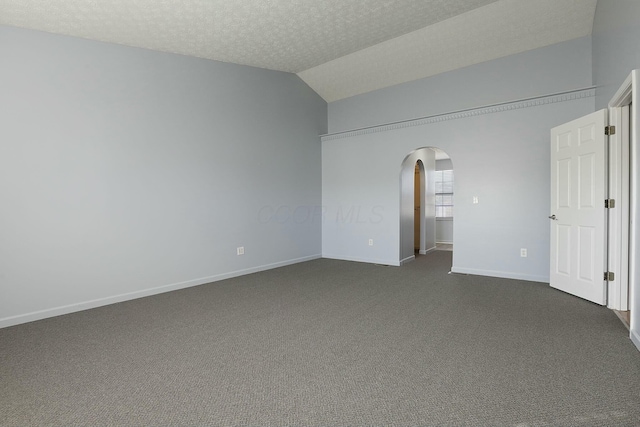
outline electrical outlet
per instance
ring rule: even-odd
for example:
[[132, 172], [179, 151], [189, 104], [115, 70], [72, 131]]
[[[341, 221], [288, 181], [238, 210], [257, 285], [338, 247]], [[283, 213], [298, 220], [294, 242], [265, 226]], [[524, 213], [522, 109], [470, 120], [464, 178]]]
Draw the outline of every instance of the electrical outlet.
[[525, 248], [521, 248], [520, 252], [520, 256], [523, 257], [527, 257], [527, 249]]
[[473, 204], [478, 204], [479, 202], [478, 196], [473, 196]]
[[242, 246], [237, 248], [237, 254], [238, 256], [243, 255], [244, 255], [245, 251], [244, 253], [244, 247]]
[[369, 239], [368, 242], [369, 246], [373, 246], [373, 239]]

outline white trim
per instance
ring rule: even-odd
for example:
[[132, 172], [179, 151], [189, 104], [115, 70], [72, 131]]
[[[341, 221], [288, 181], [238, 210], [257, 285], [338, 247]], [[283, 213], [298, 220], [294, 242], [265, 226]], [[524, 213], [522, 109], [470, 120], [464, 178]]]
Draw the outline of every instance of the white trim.
[[313, 256], [304, 257], [266, 265], [196, 279], [147, 289], [113, 296], [86, 301], [34, 312], [2, 318], [0, 320], [0, 328], [7, 327], [29, 322], [90, 309], [112, 304], [159, 294], [205, 284], [276, 268], [321, 258], [321, 255], [311, 255]]
[[[427, 175], [426, 168], [421, 158], [416, 161], [419, 167], [420, 191], [419, 199], [420, 197], [419, 226], [419, 239], [418, 246], [419, 252], [422, 253], [426, 245], [427, 237], [427, 229], [426, 222], [427, 224], [426, 211]], [[414, 198], [415, 196], [415, 176], [414, 178]], [[414, 249], [415, 247], [415, 231], [414, 229]], [[415, 199], [414, 201], [414, 216], [415, 214]], [[415, 217], [414, 219], [414, 228], [415, 226]]]
[[629, 233], [629, 109], [627, 104], [626, 106], [614, 106], [609, 108], [609, 123], [617, 128], [615, 135], [609, 136], [609, 153], [608, 198], [616, 199], [616, 208], [608, 210], [608, 262], [607, 271], [615, 272], [615, 280], [609, 282], [607, 306], [611, 309], [622, 311], [628, 311]]
[[640, 350], [640, 335], [637, 331], [631, 330], [630, 333], [630, 338], [631, 340], [638, 349]]
[[638, 198], [637, 197], [640, 173], [640, 151], [637, 144], [640, 143], [639, 132], [640, 121], [639, 123], [638, 94], [639, 89], [638, 82], [638, 70], [633, 70], [630, 76], [632, 87], [631, 123], [630, 148], [631, 169], [630, 176], [630, 220], [629, 235], [631, 236], [629, 248], [629, 259], [636, 261], [629, 264], [629, 271], [630, 331], [630, 335], [633, 340], [635, 336], [634, 344], [640, 351], [640, 339], [638, 339], [640, 324], [640, 319], [639, 314], [640, 307], [637, 303], [640, 298], [640, 278], [636, 269], [638, 253], [638, 229], [637, 220], [639, 215]]
[[425, 255], [432, 252], [436, 250], [436, 247], [433, 247], [426, 250], [420, 250], [418, 254]]
[[401, 266], [407, 264], [407, 263], [415, 261], [415, 255], [412, 255], [412, 256], [405, 258], [401, 260], [400, 259], [399, 266]]
[[[640, 279], [636, 267], [639, 241], [637, 221], [639, 214], [638, 199], [637, 195], [640, 175], [640, 151], [637, 146], [640, 141], [638, 133], [638, 116], [639, 112], [638, 107], [638, 70], [633, 70], [625, 80], [609, 103], [609, 107], [613, 109], [615, 115], [619, 115], [622, 107], [631, 105], [630, 117], [631, 121], [629, 125], [632, 131], [628, 136], [629, 142], [629, 153], [630, 165], [628, 195], [629, 193], [628, 206], [629, 216], [627, 221], [628, 227], [628, 253], [627, 260], [634, 260], [634, 262], [627, 262], [628, 270], [628, 298], [630, 314], [630, 337], [640, 351], [640, 338], [639, 331], [640, 327], [639, 314], [640, 306], [636, 303], [637, 295], [640, 290]], [[623, 290], [616, 288], [617, 295], [622, 296]], [[620, 285], [614, 281], [614, 286]], [[624, 230], [617, 230], [618, 233]]]
[[632, 100], [633, 78], [635, 71], [634, 69], [625, 80], [621, 86], [618, 90], [614, 95], [608, 105], [610, 107], [620, 107], [625, 106], [630, 104]]
[[323, 254], [321, 258], [328, 259], [339, 260], [343, 261], [360, 262], [365, 263], [382, 265], [391, 266], [400, 266], [402, 262], [406, 263], [412, 261], [416, 257], [413, 256], [401, 261], [394, 261], [378, 259], [374, 259], [355, 257], [347, 257], [339, 255]]
[[549, 277], [509, 272], [490, 270], [466, 268], [451, 267], [451, 273], [475, 275], [520, 280], [536, 282], [549, 283]]
[[574, 90], [512, 101], [445, 113], [428, 116], [402, 121], [376, 125], [358, 129], [344, 131], [322, 135], [320, 137], [322, 142], [381, 132], [383, 132], [415, 126], [419, 126], [446, 121], [502, 112], [519, 109], [535, 107], [543, 105], [576, 100], [586, 98], [595, 97], [595, 87]]

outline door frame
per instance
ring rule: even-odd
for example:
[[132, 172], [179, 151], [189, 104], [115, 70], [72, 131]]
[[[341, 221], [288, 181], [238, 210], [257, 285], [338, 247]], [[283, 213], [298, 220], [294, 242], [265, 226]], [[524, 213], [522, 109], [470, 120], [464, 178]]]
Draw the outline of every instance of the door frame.
[[[636, 263], [628, 260], [635, 260], [638, 253], [638, 200], [637, 191], [640, 168], [640, 151], [638, 145], [638, 70], [633, 70], [626, 79], [608, 104], [610, 125], [616, 126], [616, 133], [609, 137], [610, 152], [609, 161], [609, 197], [616, 199], [616, 207], [609, 210], [609, 236], [608, 240], [609, 252], [608, 270], [616, 273], [615, 279], [609, 283], [608, 296], [608, 307], [617, 310], [631, 310], [630, 336], [635, 345], [640, 349], [640, 328], [638, 324], [640, 285]], [[623, 161], [629, 158], [629, 162]]]
[[[415, 208], [415, 198], [414, 201], [414, 250], [416, 246], [420, 254], [425, 254], [429, 251], [426, 250], [426, 218], [425, 214], [426, 190], [426, 172], [423, 160], [419, 159], [416, 162], [419, 172], [419, 192], [420, 190], [419, 199], [420, 197], [419, 206], [419, 212], [417, 213], [419, 216], [418, 226], [419, 230], [417, 246], [415, 240], [415, 217], [416, 213]], [[414, 185], [414, 198], [415, 196], [415, 183]]]
[[630, 243], [629, 236], [630, 169], [629, 156], [630, 147], [629, 128], [629, 106], [632, 96], [632, 88], [631, 81], [626, 81], [609, 103], [609, 124], [616, 127], [616, 133], [609, 136], [609, 197], [616, 201], [615, 209], [609, 209], [608, 249], [609, 253], [607, 270], [615, 273], [614, 281], [609, 282], [608, 297], [608, 308], [626, 312], [629, 308], [629, 248]]

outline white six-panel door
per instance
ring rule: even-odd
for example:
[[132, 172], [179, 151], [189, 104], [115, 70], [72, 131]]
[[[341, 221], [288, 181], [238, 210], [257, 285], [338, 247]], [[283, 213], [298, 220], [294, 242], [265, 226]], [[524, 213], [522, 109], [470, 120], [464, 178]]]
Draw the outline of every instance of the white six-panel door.
[[604, 132], [607, 121], [607, 110], [601, 110], [552, 129], [551, 134], [551, 190], [550, 283], [552, 287], [602, 305], [606, 305], [606, 283], [604, 276], [606, 261], [606, 244], [607, 220], [605, 207], [607, 170], [607, 139]]

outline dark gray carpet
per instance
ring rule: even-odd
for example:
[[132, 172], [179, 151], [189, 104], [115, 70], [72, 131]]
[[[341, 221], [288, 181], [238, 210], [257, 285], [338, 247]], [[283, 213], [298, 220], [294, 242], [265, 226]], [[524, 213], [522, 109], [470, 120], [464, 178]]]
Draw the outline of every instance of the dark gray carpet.
[[324, 259], [0, 330], [0, 424], [4, 426], [139, 425], [291, 426], [544, 425], [640, 425], [640, 355], [628, 338], [628, 332], [611, 311], [536, 283], [449, 274], [451, 252], [435, 252], [401, 268]]

